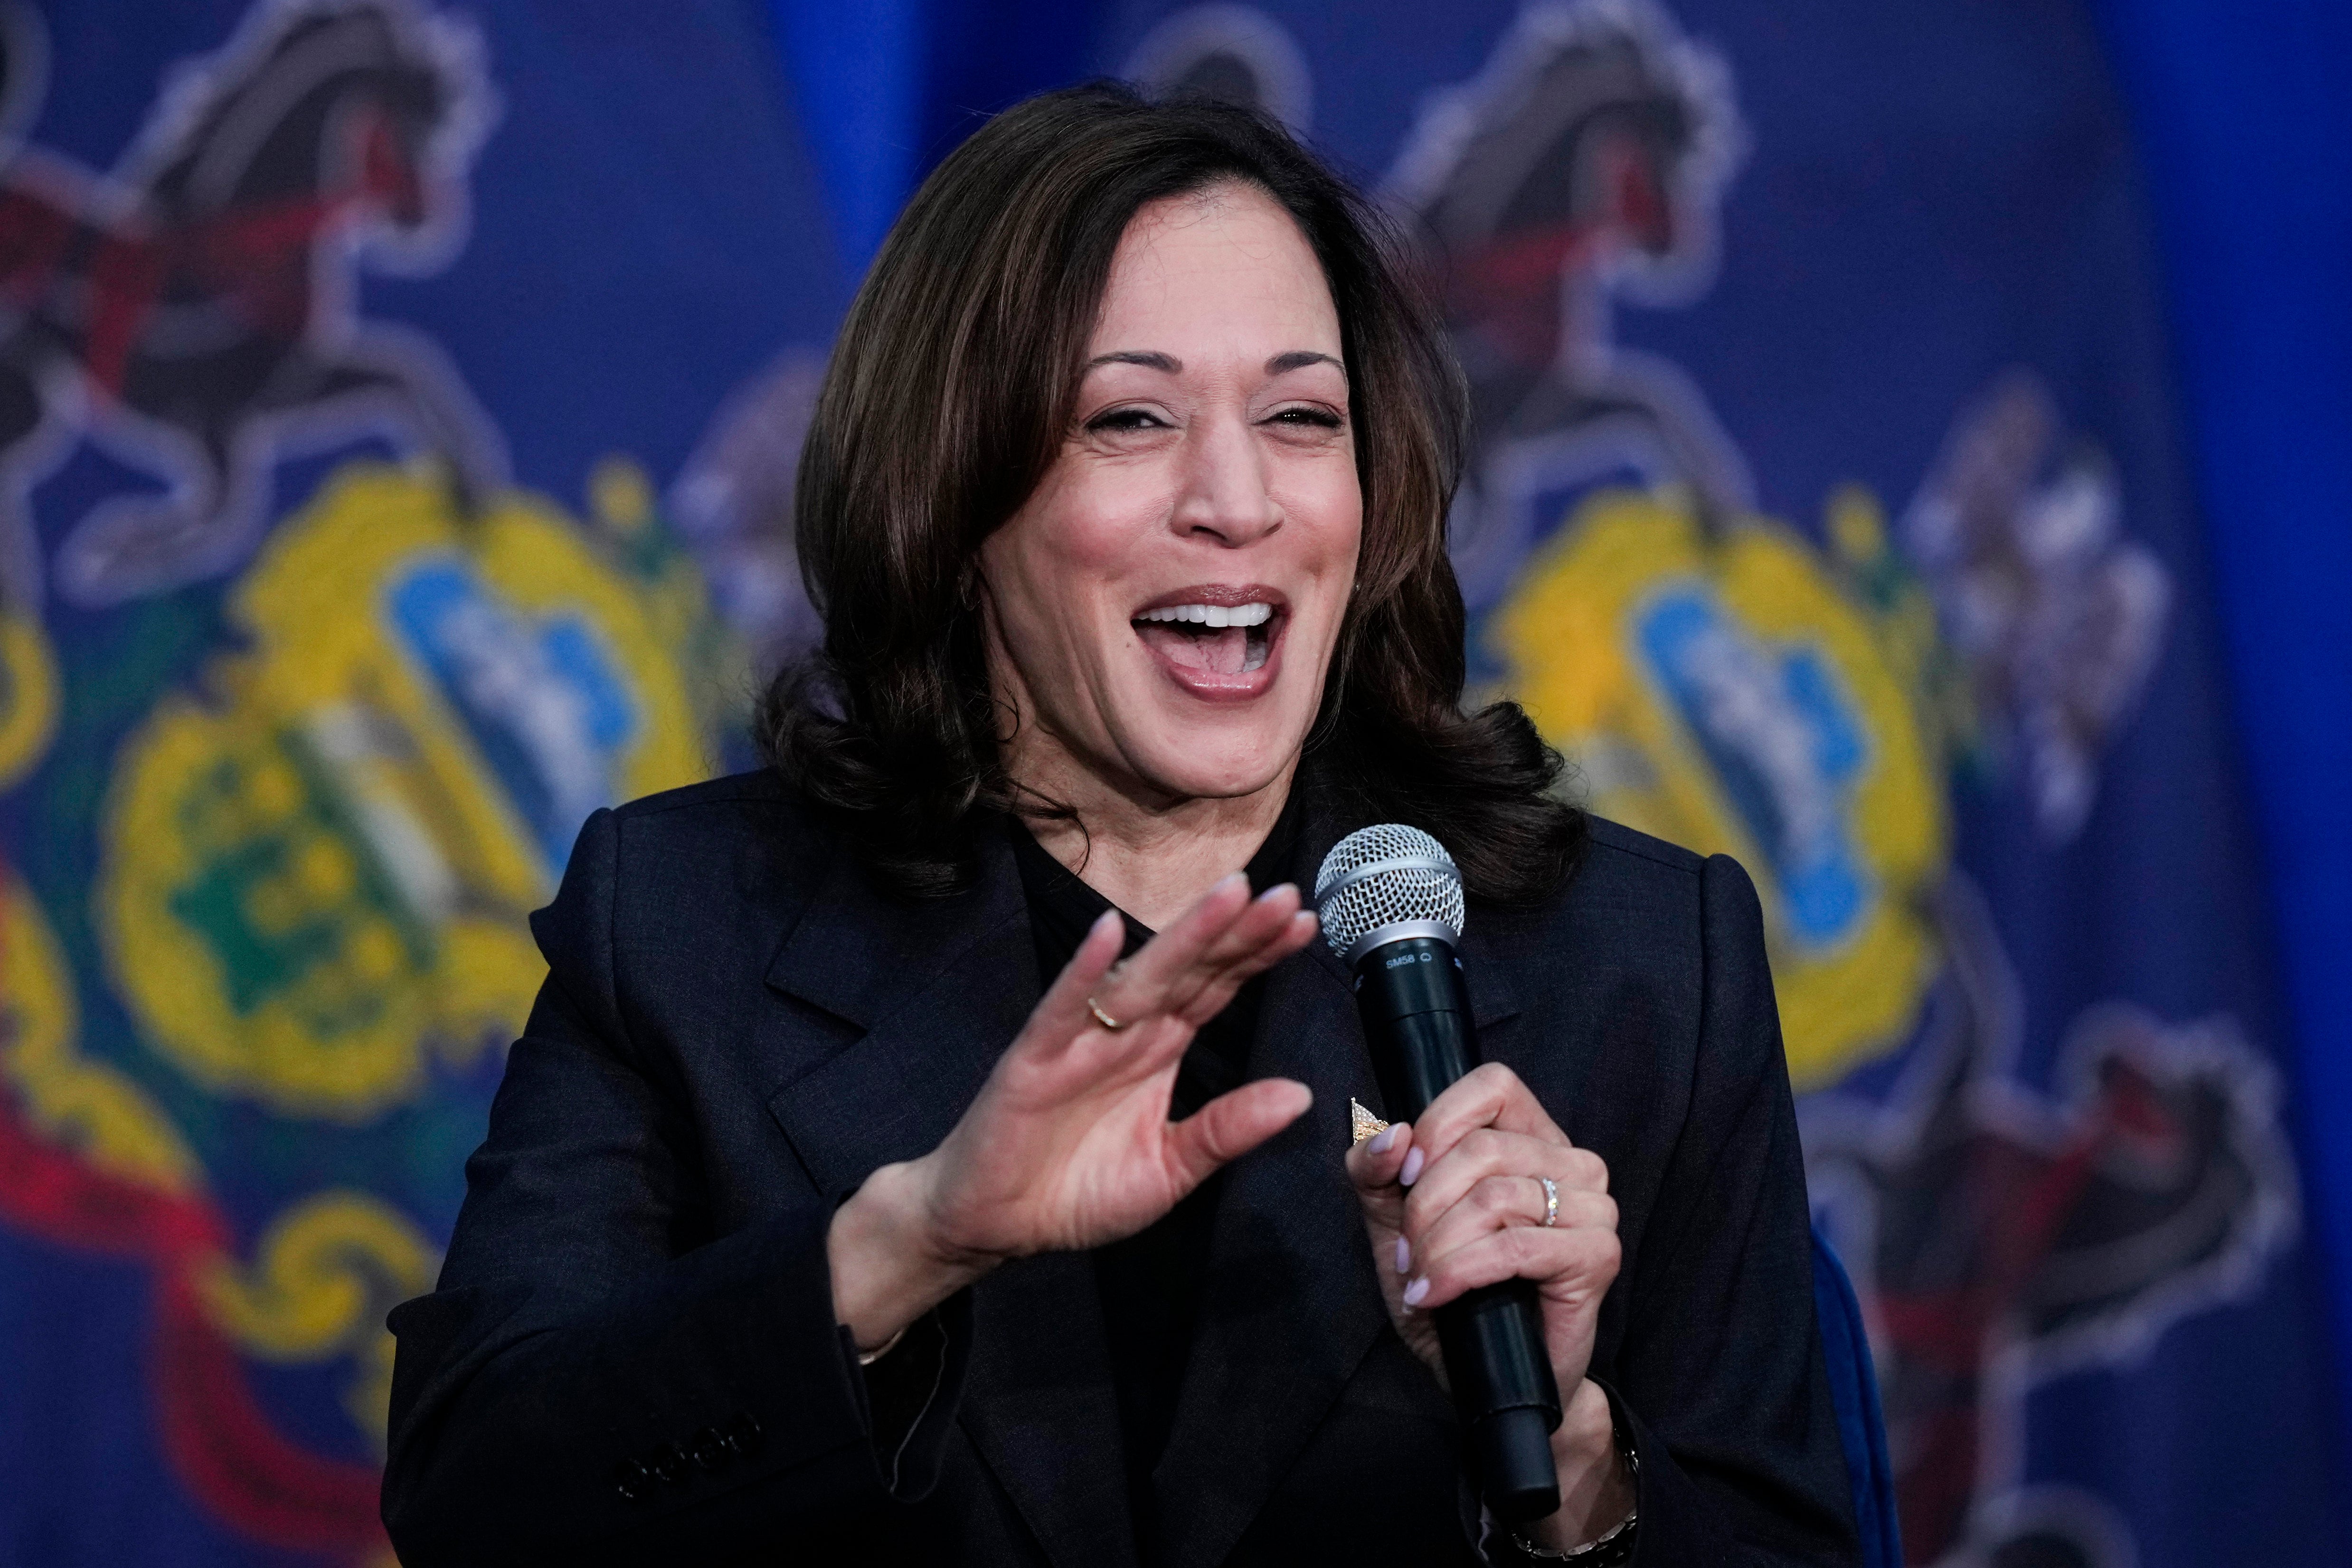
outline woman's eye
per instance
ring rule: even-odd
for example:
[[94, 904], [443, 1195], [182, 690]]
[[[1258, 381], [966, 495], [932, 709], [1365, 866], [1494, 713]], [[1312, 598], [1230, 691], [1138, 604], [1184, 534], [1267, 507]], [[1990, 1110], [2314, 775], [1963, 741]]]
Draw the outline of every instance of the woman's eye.
[[1269, 417], [1269, 423], [1328, 430], [1339, 429], [1343, 423], [1341, 417], [1330, 410], [1314, 407], [1292, 407], [1280, 410]]
[[1086, 428], [1091, 432], [1128, 432], [1166, 427], [1163, 420], [1150, 410], [1139, 408], [1122, 408], [1106, 412], [1088, 421]]

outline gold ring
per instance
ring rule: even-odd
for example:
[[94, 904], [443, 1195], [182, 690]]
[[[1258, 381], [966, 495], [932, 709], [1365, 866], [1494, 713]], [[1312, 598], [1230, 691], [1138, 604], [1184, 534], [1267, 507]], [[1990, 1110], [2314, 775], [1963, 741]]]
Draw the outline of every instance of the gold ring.
[[1116, 1019], [1105, 1012], [1093, 997], [1089, 996], [1087, 1000], [1087, 1008], [1097, 1022], [1107, 1031], [1117, 1032], [1127, 1026], [1125, 1023]]
[[1554, 1181], [1549, 1177], [1538, 1176], [1537, 1180], [1540, 1183], [1545, 1192], [1546, 1203], [1545, 1214], [1540, 1223], [1545, 1228], [1556, 1226], [1559, 1211], [1559, 1190]]

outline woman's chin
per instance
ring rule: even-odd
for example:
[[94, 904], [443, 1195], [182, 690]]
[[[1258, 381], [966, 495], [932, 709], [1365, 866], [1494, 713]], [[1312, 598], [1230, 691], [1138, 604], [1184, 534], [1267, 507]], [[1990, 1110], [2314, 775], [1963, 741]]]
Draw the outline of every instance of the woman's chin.
[[1131, 766], [1155, 791], [1175, 799], [1233, 798], [1253, 795], [1277, 783], [1299, 752], [1304, 729], [1288, 715], [1277, 715], [1270, 709], [1258, 722], [1202, 724], [1159, 722], [1137, 727], [1150, 732], [1131, 739], [1125, 748]]

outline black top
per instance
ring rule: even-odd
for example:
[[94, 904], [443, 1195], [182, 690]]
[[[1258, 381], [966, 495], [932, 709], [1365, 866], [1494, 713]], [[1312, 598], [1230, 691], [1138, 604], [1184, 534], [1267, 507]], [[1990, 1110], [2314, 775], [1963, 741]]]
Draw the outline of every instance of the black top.
[[[1095, 1249], [1093, 1258], [1119, 1414], [1125, 1466], [1139, 1542], [1158, 1538], [1150, 1477], [1167, 1445], [1207, 1273], [1209, 1234], [1223, 1183], [1214, 1175], [1164, 1217], [1130, 1238]], [[1027, 828], [1014, 822], [1008, 831], [1026, 900], [1042, 985], [1059, 974], [1094, 923], [1112, 904], [1039, 846]], [[1171, 1096], [1171, 1119], [1179, 1121], [1244, 1081], [1265, 983], [1263, 974], [1244, 984], [1227, 1006], [1198, 1031], [1181, 1065]], [[1300, 816], [1294, 797], [1244, 869], [1254, 894], [1299, 876], [1291, 868]], [[1126, 931], [1125, 956], [1137, 952], [1155, 933], [1121, 910]]]
[[[1035, 1003], [1042, 983], [1026, 898], [1005, 834], [984, 838], [974, 885], [952, 898], [906, 901], [874, 886], [831, 823], [764, 773], [729, 778], [595, 815], [583, 828], [553, 904], [532, 920], [551, 973], [507, 1067], [436, 1289], [391, 1314], [398, 1342], [383, 1498], [390, 1539], [408, 1565], [725, 1562], [1139, 1568], [1119, 1394], [1097, 1267], [1087, 1255], [1046, 1254], [997, 1268], [908, 1335], [927, 1373], [911, 1423], [887, 1430], [834, 1310], [824, 1238], [835, 1205], [880, 1165], [926, 1154], [952, 1129]], [[1608, 1163], [1624, 1261], [1599, 1314], [1590, 1367], [1637, 1448], [1643, 1564], [1848, 1564], [1855, 1560], [1850, 1491], [1812, 1314], [1809, 1214], [1756, 897], [1741, 869], [1596, 821], [1575, 877], [1536, 909], [1471, 908], [1461, 950], [1484, 1054], [1514, 1069], [1570, 1136]], [[1300, 1121], [1224, 1170], [1175, 1410], [1151, 1483], [1154, 1558], [1171, 1568], [1349, 1562], [1474, 1564], [1477, 1523], [1450, 1401], [1391, 1327], [1344, 1160], [1350, 1098], [1381, 1107], [1344, 967], [1318, 943], [1267, 973], [1249, 1072], [1298, 1079], [1316, 1097]], [[1306, 797], [1297, 854], [1307, 865], [1359, 822]]]

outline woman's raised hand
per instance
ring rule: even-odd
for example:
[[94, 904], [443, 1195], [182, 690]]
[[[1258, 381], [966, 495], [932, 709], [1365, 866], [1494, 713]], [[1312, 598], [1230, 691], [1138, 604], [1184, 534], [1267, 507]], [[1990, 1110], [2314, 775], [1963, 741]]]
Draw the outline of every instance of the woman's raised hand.
[[[1216, 1169], [1288, 1126], [1312, 1101], [1307, 1086], [1289, 1079], [1258, 1079], [1216, 1099], [1180, 1123], [1167, 1120], [1175, 1073], [1194, 1032], [1223, 1009], [1245, 981], [1306, 945], [1317, 930], [1295, 887], [1283, 885], [1252, 900], [1244, 876], [1227, 877], [1126, 963], [1116, 963], [1124, 934], [1118, 915], [1108, 912], [1089, 932], [945, 1142], [922, 1159], [877, 1170], [835, 1215], [828, 1238], [836, 1316], [862, 1346], [872, 1347], [1001, 1261], [1043, 1251], [1085, 1249], [1131, 1235], [1159, 1219]], [[1119, 1026], [1104, 1026], [1096, 1007]]]

